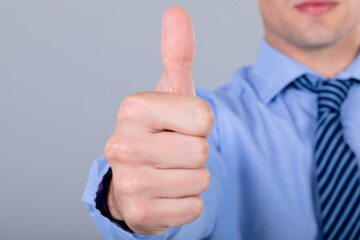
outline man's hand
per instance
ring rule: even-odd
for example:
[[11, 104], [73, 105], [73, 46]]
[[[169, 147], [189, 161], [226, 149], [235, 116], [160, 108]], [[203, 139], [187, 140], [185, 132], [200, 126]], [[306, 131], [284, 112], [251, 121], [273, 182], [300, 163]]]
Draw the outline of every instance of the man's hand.
[[203, 211], [203, 201], [199, 195], [209, 187], [210, 177], [208, 170], [204, 166], [208, 158], [209, 148], [206, 138], [210, 135], [214, 124], [214, 116], [208, 104], [195, 96], [194, 84], [192, 78], [192, 65], [195, 52], [195, 38], [190, 17], [186, 11], [180, 8], [171, 8], [165, 12], [163, 17], [162, 56], [164, 68], [164, 73], [153, 92], [138, 93], [125, 98], [119, 110], [117, 126], [115, 131], [108, 141], [105, 148], [105, 155], [111, 166], [113, 174], [108, 197], [108, 207], [113, 217], [119, 220], [124, 220], [129, 227], [136, 233], [145, 235], [160, 234], [169, 228], [186, 224], [195, 221]]

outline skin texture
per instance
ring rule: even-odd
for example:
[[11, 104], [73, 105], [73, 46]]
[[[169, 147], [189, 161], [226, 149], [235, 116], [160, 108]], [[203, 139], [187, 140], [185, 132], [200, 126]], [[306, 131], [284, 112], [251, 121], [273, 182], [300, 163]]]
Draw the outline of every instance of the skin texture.
[[360, 0], [336, 0], [330, 1], [337, 3], [336, 7], [331, 11], [321, 14], [311, 14], [300, 11], [296, 6], [306, 1], [303, 0], [258, 0], [263, 21], [266, 38], [269, 43], [276, 48], [292, 58], [308, 66], [319, 73], [328, 78], [334, 77], [339, 72], [345, 69], [357, 55], [360, 42]]
[[[154, 92], [137, 93], [124, 99], [119, 110], [116, 129], [106, 144], [105, 155], [111, 166], [113, 173], [108, 198], [108, 207], [113, 217], [124, 221], [136, 233], [145, 235], [160, 234], [169, 228], [191, 223], [199, 217], [203, 210], [203, 202], [200, 196], [210, 185], [210, 174], [204, 166], [208, 158], [209, 148], [206, 138], [210, 135], [214, 124], [214, 116], [207, 103], [196, 97], [192, 75], [192, 65], [195, 52], [195, 39], [190, 17], [185, 10], [178, 8], [171, 8], [165, 12], [163, 19], [162, 54], [164, 73], [157, 84]], [[312, 14], [301, 12], [295, 7], [304, 0], [258, 0], [263, 19], [266, 38], [271, 45], [294, 59], [308, 66], [329, 79], [348, 66], [357, 54], [360, 42], [360, 0], [334, 0], [338, 3], [332, 11], [321, 14]]]
[[180, 8], [171, 8], [165, 12], [163, 19], [162, 50], [162, 57], [164, 68], [164, 73], [156, 86], [155, 91], [139, 93], [129, 96], [122, 102], [118, 115], [117, 129], [107, 142], [105, 149], [105, 155], [111, 166], [113, 172], [108, 199], [108, 207], [113, 217], [119, 220], [124, 220], [129, 227], [136, 233], [146, 235], [161, 234], [169, 227], [179, 226], [195, 221], [203, 211], [203, 201], [199, 195], [209, 187], [210, 177], [208, 170], [204, 166], [208, 158], [209, 148], [206, 138], [210, 135], [214, 124], [214, 116], [211, 109], [206, 102], [196, 97], [192, 75], [192, 65], [195, 52], [195, 38], [190, 17], [186, 11]]

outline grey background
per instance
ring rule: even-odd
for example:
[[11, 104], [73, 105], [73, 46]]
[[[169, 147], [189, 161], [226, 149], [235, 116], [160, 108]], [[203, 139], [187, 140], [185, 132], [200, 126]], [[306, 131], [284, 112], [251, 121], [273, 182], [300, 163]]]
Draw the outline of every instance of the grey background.
[[197, 51], [194, 67], [195, 85], [213, 89], [226, 83], [231, 72], [240, 67], [254, 62], [263, 33], [256, 0], [185, 0], [181, 1], [149, 0], [126, 1], [122, 0], [97, 1], [93, 0], [35, 0], [31, 1], [11, 0], [0, 0], [0, 174], [0, 239], [103, 239], [80, 200], [92, 161], [103, 154], [104, 144], [115, 128], [117, 111], [123, 98], [134, 92], [152, 90], [162, 73], [160, 54], [161, 16], [168, 7], [181, 6], [188, 10], [192, 16], [197, 39]]

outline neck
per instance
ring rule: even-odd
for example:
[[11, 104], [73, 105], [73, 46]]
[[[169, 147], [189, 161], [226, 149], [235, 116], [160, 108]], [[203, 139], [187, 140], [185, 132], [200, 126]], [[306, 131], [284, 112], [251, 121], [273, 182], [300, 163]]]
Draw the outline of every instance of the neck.
[[340, 72], [346, 69], [356, 57], [358, 53], [360, 44], [360, 38], [359, 29], [357, 27], [345, 37], [345, 38], [335, 44], [329, 46], [316, 48], [303, 48], [290, 43], [283, 39], [272, 34], [266, 32], [266, 38], [270, 45], [297, 61], [309, 67], [328, 79], [335, 77]]

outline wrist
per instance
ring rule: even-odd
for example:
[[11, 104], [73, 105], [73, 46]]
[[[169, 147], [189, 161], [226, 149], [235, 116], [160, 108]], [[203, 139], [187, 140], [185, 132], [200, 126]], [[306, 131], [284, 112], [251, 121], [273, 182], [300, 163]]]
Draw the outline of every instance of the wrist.
[[[114, 196], [111, 191], [112, 169], [110, 168], [108, 172], [105, 175], [102, 182], [99, 187], [95, 201], [96, 203], [96, 207], [104, 217], [108, 218], [111, 221], [118, 225], [123, 229], [126, 231], [133, 233], [133, 232], [122, 219], [121, 216], [116, 214], [117, 213], [115, 205], [113, 199], [114, 201]], [[111, 205], [112, 210], [113, 209], [111, 213], [109, 209]]]
[[115, 196], [113, 192], [113, 189], [112, 178], [111, 178], [109, 183], [107, 195], [107, 200], [106, 205], [110, 216], [114, 219], [118, 221], [124, 221], [119, 211], [115, 202]]

